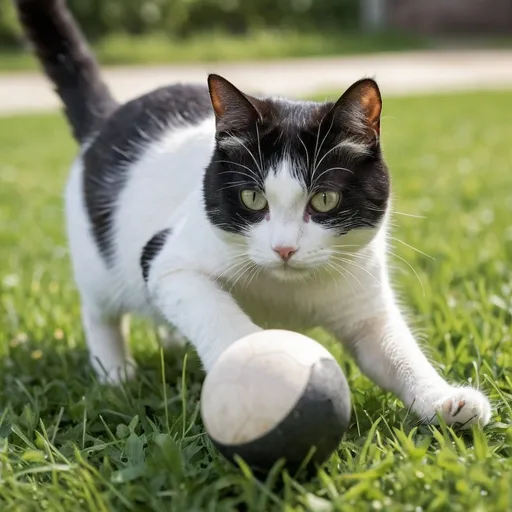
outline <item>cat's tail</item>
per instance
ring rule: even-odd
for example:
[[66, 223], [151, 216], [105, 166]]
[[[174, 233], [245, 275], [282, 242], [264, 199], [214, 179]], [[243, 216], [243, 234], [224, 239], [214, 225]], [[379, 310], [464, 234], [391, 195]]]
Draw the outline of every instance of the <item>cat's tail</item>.
[[52, 82], [65, 107], [65, 111], [75, 138], [82, 143], [86, 141], [99, 125], [118, 106], [101, 77], [99, 67], [80, 30], [68, 9], [64, 0], [15, 0], [20, 20], [32, 44], [45, 72]]

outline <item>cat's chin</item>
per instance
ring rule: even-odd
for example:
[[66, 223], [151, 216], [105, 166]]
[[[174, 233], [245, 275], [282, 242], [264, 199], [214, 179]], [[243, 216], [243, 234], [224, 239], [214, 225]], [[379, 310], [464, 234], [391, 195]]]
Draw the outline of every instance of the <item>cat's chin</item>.
[[284, 281], [303, 281], [307, 278], [313, 276], [314, 272], [314, 267], [302, 267], [283, 265], [278, 267], [273, 267], [269, 269], [269, 274], [273, 277], [279, 280]]

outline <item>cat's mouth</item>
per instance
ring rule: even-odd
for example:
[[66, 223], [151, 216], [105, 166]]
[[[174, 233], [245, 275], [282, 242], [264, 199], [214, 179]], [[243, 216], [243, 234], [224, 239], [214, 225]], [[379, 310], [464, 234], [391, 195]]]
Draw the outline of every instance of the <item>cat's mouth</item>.
[[298, 263], [284, 262], [267, 267], [270, 271], [271, 274], [280, 279], [285, 280], [303, 279], [305, 277], [313, 273], [315, 267]]

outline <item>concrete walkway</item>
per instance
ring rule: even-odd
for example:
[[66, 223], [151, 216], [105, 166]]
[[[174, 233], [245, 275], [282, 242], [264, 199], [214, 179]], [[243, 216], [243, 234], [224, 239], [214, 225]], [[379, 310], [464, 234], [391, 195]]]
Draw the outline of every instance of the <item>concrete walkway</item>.
[[[512, 88], [512, 50], [492, 50], [462, 51], [438, 51], [378, 54], [362, 56], [240, 63], [219, 63], [118, 68], [104, 69], [104, 76], [119, 100], [126, 100], [159, 86], [179, 81], [205, 82], [206, 74], [211, 71], [223, 75], [245, 91], [276, 95], [301, 96], [324, 91], [342, 91], [352, 82], [364, 76], [370, 76], [377, 79], [384, 95], [415, 94], [459, 90]], [[43, 111], [55, 109], [59, 103], [49, 84], [41, 73], [14, 73], [0, 76], [0, 115], [8, 115], [25, 112]]]

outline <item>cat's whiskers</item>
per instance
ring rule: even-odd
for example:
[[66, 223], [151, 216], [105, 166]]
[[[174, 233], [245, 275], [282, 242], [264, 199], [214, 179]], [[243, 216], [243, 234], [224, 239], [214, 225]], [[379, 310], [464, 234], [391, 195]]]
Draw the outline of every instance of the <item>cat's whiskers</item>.
[[247, 249], [249, 247], [247, 243], [241, 242], [230, 241], [230, 247], [243, 247]]
[[327, 151], [316, 165], [315, 169], [314, 169], [313, 174], [314, 176], [314, 174], [323, 161], [329, 154], [338, 149], [342, 146], [348, 143], [344, 140], [330, 149], [331, 150]]
[[331, 123], [328, 130], [327, 131], [318, 148], [318, 152], [316, 156], [316, 158], [317, 158], [321, 151], [324, 143], [326, 139], [330, 133], [332, 129], [334, 122], [334, 116], [332, 116]]
[[227, 279], [229, 279], [229, 275], [237, 269], [239, 269], [243, 265], [247, 264], [247, 260], [243, 258], [243, 260], [236, 261], [233, 263], [228, 267], [224, 268], [224, 270], [217, 275], [214, 280], [217, 281]]
[[239, 280], [240, 282], [239, 287], [243, 290], [246, 286], [247, 281], [251, 275], [253, 271], [257, 266], [254, 262], [251, 262], [251, 264], [247, 266], [235, 281], [231, 287], [230, 289], [233, 289]]
[[[229, 278], [228, 279], [230, 280], [230, 284], [229, 291], [231, 292], [243, 275], [251, 269], [256, 265], [253, 261], [249, 260]], [[237, 276], [234, 282], [231, 280]]]
[[241, 255], [233, 255], [225, 261], [224, 261], [214, 268], [214, 274], [217, 274], [215, 278], [221, 278], [231, 270], [237, 265], [246, 261], [245, 255], [239, 254]]
[[248, 220], [243, 217], [238, 213], [236, 213], [236, 217], [239, 219], [241, 232], [243, 233], [247, 233], [250, 231], [251, 225], [248, 221]]
[[377, 208], [371, 205], [367, 205], [367, 209], [380, 213], [385, 213], [389, 209], [390, 212], [393, 216], [394, 214], [401, 215], [407, 217], [422, 219], [426, 219], [427, 217], [423, 215], [413, 214], [399, 211], [392, 207], [392, 206], [388, 208]]
[[306, 169], [308, 169], [309, 171], [310, 165], [309, 158], [309, 154], [306, 145], [298, 133], [297, 136], [299, 140], [304, 148], [306, 157]]
[[225, 160], [223, 159], [221, 160], [213, 160], [212, 163], [223, 163], [237, 166], [242, 167], [247, 170], [253, 173], [257, 174], [254, 170], [244, 164], [241, 164], [241, 163], [229, 160]]
[[235, 173], [231, 171], [224, 171], [220, 173], [219, 174], [219, 175], [226, 174], [234, 174], [237, 176], [245, 176], [251, 181], [255, 183], [258, 189], [263, 190], [264, 187], [260, 180], [256, 178], [252, 175], [244, 172], [237, 172]]
[[322, 119], [319, 123], [318, 128], [316, 140], [314, 153], [313, 156], [313, 168], [315, 167], [317, 156], [317, 152], [319, 139], [321, 128], [323, 121], [323, 117]]
[[237, 258], [243, 257], [247, 257], [248, 255], [246, 251], [239, 251], [241, 252], [231, 254], [224, 259], [223, 263], [225, 263]]
[[246, 250], [240, 250], [236, 252], [233, 252], [230, 254], [225, 258], [223, 260], [221, 264], [219, 264], [218, 270], [224, 269], [225, 265], [230, 262], [232, 261], [236, 261], [238, 259], [243, 258], [247, 259], [248, 255]]
[[379, 285], [381, 285], [380, 281], [378, 280], [376, 276], [369, 271], [369, 270], [353, 261], [347, 258], [342, 257], [337, 254], [333, 254], [332, 256], [331, 254], [331, 259], [333, 259], [342, 263], [350, 264], [364, 272], [368, 275]]
[[337, 246], [332, 246], [329, 248], [334, 249], [334, 254], [338, 254], [351, 258], [356, 258], [363, 262], [370, 262], [371, 260], [370, 255], [366, 254], [362, 252], [353, 252], [338, 250], [340, 249], [335, 247]]
[[[347, 276], [342, 271], [347, 269], [342, 269], [338, 268], [338, 266], [330, 262], [327, 262], [328, 267], [332, 268], [334, 270], [344, 278], [348, 284], [352, 291], [353, 295], [355, 295], [355, 291], [350, 281]], [[337, 290], [337, 281], [338, 280], [333, 277], [333, 279], [335, 283], [335, 287]]]
[[323, 119], [319, 121], [318, 127], [317, 134], [316, 138], [315, 147], [313, 154], [313, 164], [315, 163], [316, 157], [319, 139], [321, 127], [322, 125]]
[[228, 132], [228, 135], [245, 149], [251, 157], [254, 162], [255, 163], [258, 170], [263, 177], [263, 171], [254, 155], [250, 150], [239, 137], [234, 136], [232, 133]]
[[245, 258], [246, 260], [250, 259], [247, 251], [242, 249], [236, 252], [234, 252], [225, 257], [222, 261], [221, 266], [222, 267], [227, 263], [238, 258]]
[[349, 274], [360, 286], [362, 290], [363, 289], [364, 291], [365, 288], [361, 281], [358, 279], [356, 275], [355, 275], [349, 270], [338, 262], [336, 261], [332, 261], [332, 259], [329, 263], [337, 267], [338, 267]]
[[220, 188], [219, 191], [222, 191], [234, 188], [238, 188], [242, 187], [247, 184], [246, 183], [245, 181], [239, 181], [233, 182], [234, 181], [226, 183], [226, 186]]
[[340, 255], [344, 257], [350, 258], [354, 258], [358, 260], [363, 263], [370, 263], [371, 261], [368, 255], [338, 250], [332, 250], [332, 254]]
[[425, 291], [424, 286], [419, 275], [412, 265], [404, 258], [392, 251], [388, 248], [387, 253], [390, 254], [395, 257], [404, 262], [412, 271], [418, 280], [420, 284], [422, 291], [423, 296], [425, 296]]
[[[243, 264], [247, 261], [246, 254], [241, 253], [239, 254], [230, 255], [230, 257], [215, 269], [213, 269], [212, 278], [214, 282], [221, 280], [226, 274], [239, 266]], [[164, 278], [177, 272], [174, 269], [163, 273], [159, 278]], [[226, 268], [225, 267], [226, 261], [231, 260], [235, 260], [233, 264]], [[241, 260], [236, 262], [236, 258], [240, 258]], [[223, 271], [217, 274], [220, 270], [224, 269]]]
[[244, 253], [248, 258], [249, 256], [249, 249], [248, 245], [240, 243], [235, 242], [231, 242], [233, 243], [230, 243], [230, 246], [234, 248], [239, 248], [240, 252]]
[[394, 240], [415, 251], [420, 254], [435, 261], [434, 257], [424, 252], [409, 244], [398, 238], [388, 235], [387, 238], [393, 240]]
[[[311, 176], [311, 181], [313, 181], [315, 173], [318, 168], [318, 165], [316, 165], [316, 162], [324, 143], [332, 128], [334, 121], [334, 117], [333, 115], [329, 128], [324, 136], [320, 145], [318, 148], [318, 152], [315, 148], [315, 152], [313, 166], [313, 170]], [[319, 127], [319, 131], [320, 131], [320, 127], [323, 122], [323, 120], [322, 120]]]
[[229, 278], [228, 274], [234, 271], [236, 271], [234, 275], [238, 274], [237, 273], [240, 269], [240, 267], [245, 266], [248, 262], [248, 260], [244, 258], [238, 261], [236, 261], [229, 266], [225, 268], [224, 267], [224, 263], [221, 268], [225, 269], [217, 275], [214, 279], [215, 282], [226, 279], [230, 279]]
[[262, 270], [263, 266], [262, 268], [260, 265], [255, 264], [253, 268], [251, 269], [251, 273], [248, 283], [246, 279], [246, 287], [249, 287], [253, 279], [257, 277]]
[[338, 215], [337, 221], [343, 220], [343, 224], [341, 224], [341, 227], [346, 228], [346, 227], [350, 227], [350, 221], [352, 221], [358, 214], [357, 210], [352, 212], [348, 211], [349, 212], [342, 212], [342, 213]]
[[[312, 266], [311, 269], [313, 278], [319, 282], [320, 282], [320, 268], [317, 266]], [[336, 288], [336, 283], [335, 286]]]
[[262, 157], [260, 141], [260, 137], [258, 125], [258, 124], [257, 120], [255, 123], [257, 138], [258, 147], [258, 151], [260, 163], [260, 169], [263, 169], [263, 161]]
[[332, 273], [329, 267], [330, 266], [325, 266], [324, 268], [331, 278], [334, 284], [336, 295], [338, 292], [338, 280]]
[[355, 173], [351, 170], [347, 168], [343, 167], [332, 167], [330, 168], [325, 170], [320, 173], [312, 182], [312, 188], [314, 189], [316, 185], [316, 184], [320, 179], [322, 176], [331, 171], [336, 170], [341, 170], [346, 171], [352, 174], [354, 174]]
[[356, 244], [339, 244], [337, 245], [332, 245], [329, 247], [341, 248], [345, 248], [352, 247], [361, 248], [361, 246]]
[[391, 212], [393, 215], [395, 214], [403, 216], [408, 217], [419, 219], [426, 219], [427, 217], [427, 216], [412, 214], [402, 212], [392, 209]]
[[248, 288], [250, 285], [250, 283], [260, 267], [255, 263], [253, 263], [253, 265], [247, 272], [243, 282], [241, 286], [243, 288]]

